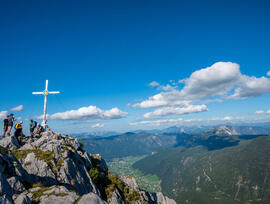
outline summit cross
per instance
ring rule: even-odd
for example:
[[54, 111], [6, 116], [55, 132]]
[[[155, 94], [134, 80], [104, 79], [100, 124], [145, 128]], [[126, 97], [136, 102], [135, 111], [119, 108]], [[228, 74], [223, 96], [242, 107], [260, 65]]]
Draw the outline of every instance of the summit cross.
[[46, 126], [47, 118], [46, 120], [47, 114], [47, 96], [50, 94], [58, 94], [61, 92], [57, 91], [48, 91], [48, 80], [46, 80], [45, 89], [43, 92], [32, 92], [32, 94], [37, 95], [44, 95], [44, 104], [43, 119], [42, 126], [44, 127]]

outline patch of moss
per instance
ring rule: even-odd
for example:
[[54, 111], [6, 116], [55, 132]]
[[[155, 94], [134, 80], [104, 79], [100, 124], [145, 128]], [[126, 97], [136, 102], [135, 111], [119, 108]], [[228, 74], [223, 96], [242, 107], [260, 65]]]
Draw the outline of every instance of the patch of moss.
[[100, 176], [99, 178], [99, 172], [97, 168], [92, 168], [89, 170], [89, 174], [90, 176], [96, 184], [98, 183], [100, 179], [99, 180]]
[[79, 148], [77, 148], [81, 151], [85, 151], [83, 149], [84, 147], [84, 145], [81, 139], [79, 142]]
[[3, 153], [4, 154], [8, 152], [8, 149], [4, 148], [5, 147], [0, 146], [0, 153]]
[[43, 186], [40, 182], [38, 183], [36, 183], [32, 185], [32, 188], [41, 187]]
[[33, 196], [33, 198], [35, 201], [39, 201], [41, 197], [47, 195], [45, 196], [50, 196], [52, 195], [60, 197], [63, 197], [69, 195], [66, 193], [61, 193], [57, 194], [53, 192], [51, 193], [44, 193], [47, 191], [53, 189], [50, 187], [41, 187], [40, 186], [41, 184], [40, 183], [36, 184], [33, 184], [33, 186], [35, 185], [39, 185], [35, 187], [40, 187], [40, 188], [37, 190], [32, 192]]
[[61, 159], [57, 161], [56, 164], [59, 168], [60, 167], [63, 165], [64, 161], [64, 159]]
[[48, 196], [49, 196], [53, 195], [59, 197], [64, 197], [68, 195], [67, 193], [61, 193], [57, 194], [53, 193], [48, 193], [50, 194], [44, 194]]
[[24, 158], [30, 153], [34, 152], [34, 150], [12, 150], [13, 155], [19, 160], [20, 159]]
[[41, 196], [47, 195], [43, 193], [49, 190], [51, 190], [51, 187], [41, 187], [37, 190], [32, 192], [33, 196], [33, 200], [38, 201], [40, 200]]
[[31, 162], [26, 162], [24, 165], [26, 166], [31, 165]]
[[139, 200], [140, 200], [140, 195], [138, 191], [132, 189], [127, 185], [120, 179], [114, 174], [108, 173], [107, 180], [108, 178], [108, 184], [105, 188], [105, 192], [108, 200], [109, 199], [113, 196], [112, 195], [113, 191], [117, 188], [122, 196], [126, 204], [133, 203], [134, 203]]

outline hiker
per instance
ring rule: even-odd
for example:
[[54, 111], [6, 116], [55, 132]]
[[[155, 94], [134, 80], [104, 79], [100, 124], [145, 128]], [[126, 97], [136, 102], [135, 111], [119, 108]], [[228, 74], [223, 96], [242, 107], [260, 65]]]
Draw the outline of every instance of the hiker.
[[8, 116], [8, 123], [7, 136], [10, 136], [10, 133], [13, 126], [13, 123], [15, 119], [13, 116], [15, 115], [12, 113]]
[[22, 143], [22, 139], [24, 135], [23, 136], [22, 127], [22, 123], [23, 123], [21, 120], [20, 122], [16, 124], [14, 128], [15, 128], [14, 136], [16, 137], [20, 144]]
[[30, 137], [33, 137], [34, 135], [34, 131], [37, 126], [37, 122], [31, 119], [30, 122]]
[[5, 137], [5, 135], [8, 129], [8, 116], [10, 115], [7, 115], [5, 119], [3, 121], [3, 130], [2, 137]]
[[37, 131], [34, 131], [33, 133], [34, 135], [37, 134], [40, 136], [41, 133], [44, 132], [44, 127], [42, 125], [38, 124], [38, 126]]

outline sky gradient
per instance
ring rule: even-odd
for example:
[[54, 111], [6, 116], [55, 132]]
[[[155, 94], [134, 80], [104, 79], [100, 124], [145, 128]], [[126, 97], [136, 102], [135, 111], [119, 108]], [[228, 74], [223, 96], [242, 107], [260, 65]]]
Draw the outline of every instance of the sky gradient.
[[[48, 97], [48, 113], [52, 116], [48, 123], [54, 130], [66, 133], [102, 130], [124, 131], [140, 129], [160, 128], [177, 124], [204, 121], [221, 119], [220, 123], [232, 120], [267, 121], [270, 107], [269, 80], [267, 73], [270, 69], [270, 22], [270, 1], [139, 1], [57, 1], [0, 1], [0, 64], [1, 74], [0, 117], [2, 111], [2, 117], [13, 108], [22, 105], [14, 114], [24, 120], [42, 115], [43, 97], [30, 94], [34, 91], [43, 91], [46, 79], [49, 79], [49, 90], [62, 92], [56, 96], [52, 95]], [[197, 87], [218, 87], [213, 92], [206, 92], [202, 97], [194, 96], [193, 91], [204, 92], [193, 87], [184, 95], [179, 94], [189, 82], [184, 79], [191, 79], [194, 72], [211, 66], [218, 62], [224, 62], [221, 68], [212, 73], [214, 77], [202, 81]], [[144, 108], [133, 104], [139, 104], [153, 96], [165, 93], [175, 96], [174, 92], [180, 95], [172, 100], [168, 99], [168, 104], [160, 106]], [[251, 91], [253, 85], [252, 94], [247, 97], [229, 98], [238, 87], [243, 91]], [[146, 114], [165, 107], [167, 115], [144, 116]], [[221, 81], [211, 82], [221, 72]], [[228, 66], [225, 62], [235, 63], [239, 68]], [[227, 75], [226, 70], [232, 70], [232, 75]], [[201, 74], [195, 81], [201, 81]], [[216, 86], [224, 84], [224, 89]], [[75, 114], [68, 112], [75, 109]], [[25, 121], [25, 128], [29, 123]], [[197, 109], [197, 113], [191, 112]]]

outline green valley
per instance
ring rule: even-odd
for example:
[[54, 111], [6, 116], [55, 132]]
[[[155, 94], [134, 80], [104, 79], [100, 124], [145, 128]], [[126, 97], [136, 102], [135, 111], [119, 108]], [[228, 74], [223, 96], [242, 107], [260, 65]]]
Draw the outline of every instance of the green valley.
[[160, 180], [156, 175], [152, 174], [147, 174], [143, 173], [139, 170], [132, 167], [133, 164], [138, 161], [144, 158], [145, 158], [145, 156], [141, 156], [135, 157], [130, 156], [128, 157], [120, 158], [116, 158], [107, 163], [110, 171], [116, 174], [120, 177], [125, 176], [131, 176], [135, 178], [138, 185], [141, 189], [147, 190], [150, 192], [157, 192], [161, 191], [160, 183], [162, 182]]

